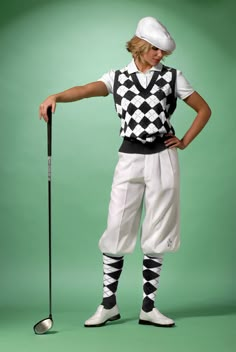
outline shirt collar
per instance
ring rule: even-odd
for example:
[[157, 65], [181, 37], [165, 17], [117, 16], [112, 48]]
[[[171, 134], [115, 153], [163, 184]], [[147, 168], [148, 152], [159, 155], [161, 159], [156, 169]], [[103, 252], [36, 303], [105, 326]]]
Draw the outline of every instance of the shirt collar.
[[[128, 73], [131, 74], [136, 72], [140, 72], [137, 67], [134, 61], [134, 59], [132, 59], [132, 60], [127, 66]], [[158, 64], [152, 67], [151, 69], [144, 73], [147, 73], [151, 71], [161, 71], [163, 66], [161, 63], [158, 63]]]

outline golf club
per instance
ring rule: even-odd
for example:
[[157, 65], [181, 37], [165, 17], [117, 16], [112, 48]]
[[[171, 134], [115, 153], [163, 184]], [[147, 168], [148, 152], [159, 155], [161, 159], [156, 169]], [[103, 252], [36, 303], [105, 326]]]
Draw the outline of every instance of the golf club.
[[52, 135], [52, 114], [51, 107], [49, 107], [47, 111], [48, 120], [47, 127], [47, 143], [48, 165], [48, 229], [49, 251], [49, 315], [47, 318], [43, 319], [34, 325], [33, 329], [34, 329], [35, 334], [43, 334], [47, 332], [51, 329], [53, 325], [52, 310], [52, 273], [51, 246], [51, 192], [51, 169]]

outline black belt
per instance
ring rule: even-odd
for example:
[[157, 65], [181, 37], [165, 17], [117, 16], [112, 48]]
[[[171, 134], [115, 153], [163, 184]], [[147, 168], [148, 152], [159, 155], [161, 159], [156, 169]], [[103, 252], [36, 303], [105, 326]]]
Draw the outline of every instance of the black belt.
[[172, 136], [166, 136], [164, 135], [163, 137], [157, 136], [153, 142], [149, 142], [143, 143], [140, 141], [134, 138], [124, 137], [123, 142], [119, 150], [119, 152], [127, 153], [144, 154], [152, 154], [160, 152], [166, 149], [168, 149], [167, 148], [164, 142]]

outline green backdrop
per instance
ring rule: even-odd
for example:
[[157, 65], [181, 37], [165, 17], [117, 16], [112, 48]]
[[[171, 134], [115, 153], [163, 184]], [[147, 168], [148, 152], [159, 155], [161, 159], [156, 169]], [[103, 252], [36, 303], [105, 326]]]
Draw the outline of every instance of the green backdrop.
[[[179, 152], [181, 167], [181, 203], [182, 243], [179, 252], [166, 256], [158, 298], [161, 309], [178, 319], [209, 316], [213, 319], [220, 315], [227, 316], [234, 312], [236, 287], [234, 274], [236, 241], [235, 210], [235, 113], [234, 109], [235, 53], [234, 15], [236, 8], [233, 0], [122, 0], [115, 2], [107, 0], [21, 0], [10, 0], [1, 5], [0, 22], [1, 137], [0, 142], [1, 168], [1, 245], [0, 249], [1, 277], [0, 307], [2, 312], [1, 327], [5, 327], [6, 339], [1, 342], [7, 351], [11, 349], [11, 333], [17, 331], [17, 325], [24, 315], [24, 329], [20, 336], [31, 336], [31, 325], [48, 314], [47, 186], [46, 124], [38, 119], [38, 106], [48, 95], [71, 87], [93, 81], [112, 68], [121, 68], [129, 62], [131, 56], [125, 49], [125, 43], [133, 36], [138, 20], [142, 17], [151, 15], [160, 19], [174, 36], [178, 46], [175, 53], [166, 59], [165, 64], [181, 69], [195, 89], [207, 100], [212, 109], [212, 117], [206, 128], [186, 150]], [[80, 327], [101, 301], [102, 287], [102, 260], [97, 243], [105, 228], [111, 183], [120, 143], [118, 118], [111, 97], [97, 98], [69, 104], [58, 104], [53, 120], [52, 179], [53, 285], [53, 310], [57, 318], [58, 330], [70, 329], [70, 322]], [[142, 299], [142, 254], [138, 243], [134, 253], [126, 257], [125, 267], [120, 282], [118, 297], [120, 306], [134, 328]], [[173, 121], [177, 134], [180, 138], [194, 119], [194, 113], [180, 100]], [[226, 329], [221, 342], [225, 350], [231, 351], [233, 340], [232, 327], [236, 325], [234, 321], [221, 324]], [[181, 350], [185, 343], [197, 346], [190, 337], [197, 325], [193, 322], [193, 330], [184, 332], [185, 339], [168, 342]], [[102, 344], [95, 345], [93, 338], [87, 336], [83, 341], [85, 348], [106, 350]], [[214, 326], [204, 343], [213, 341], [215, 324], [212, 319], [210, 325], [200, 322], [198, 326]], [[96, 339], [104, 339], [103, 332], [96, 332]], [[143, 346], [141, 340], [136, 340], [135, 349]], [[137, 334], [137, 330], [131, 330], [128, 335]], [[34, 339], [30, 350], [36, 350]], [[166, 332], [162, 341], [169, 340]], [[55, 349], [59, 350], [63, 346], [55, 345]], [[215, 342], [215, 349], [222, 346]], [[121, 335], [121, 327], [116, 325]]]

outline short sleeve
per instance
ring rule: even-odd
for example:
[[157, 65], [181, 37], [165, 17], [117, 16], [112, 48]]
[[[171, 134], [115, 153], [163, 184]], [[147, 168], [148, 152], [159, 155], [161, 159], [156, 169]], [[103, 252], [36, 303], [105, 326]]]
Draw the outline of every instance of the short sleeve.
[[110, 94], [114, 93], [113, 92], [114, 81], [115, 75], [115, 70], [110, 70], [110, 71], [102, 75], [102, 77], [98, 79], [98, 81], [102, 81], [106, 86], [109, 93]]
[[177, 70], [176, 85], [176, 94], [177, 98], [179, 98], [183, 100], [187, 98], [189, 96], [194, 92], [194, 90], [190, 83], [188, 81], [184, 76], [181, 71]]

